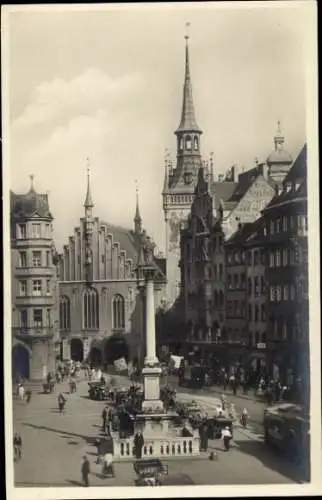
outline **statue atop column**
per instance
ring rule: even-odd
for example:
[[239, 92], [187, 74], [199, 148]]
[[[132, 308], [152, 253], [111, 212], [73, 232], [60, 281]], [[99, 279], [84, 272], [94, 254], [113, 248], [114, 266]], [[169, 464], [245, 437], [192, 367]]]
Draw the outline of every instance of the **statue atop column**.
[[154, 251], [155, 245], [152, 241], [150, 237], [148, 236], [147, 235], [145, 231], [143, 231], [142, 240], [142, 245], [143, 255], [144, 265], [149, 266], [153, 265], [154, 261]]

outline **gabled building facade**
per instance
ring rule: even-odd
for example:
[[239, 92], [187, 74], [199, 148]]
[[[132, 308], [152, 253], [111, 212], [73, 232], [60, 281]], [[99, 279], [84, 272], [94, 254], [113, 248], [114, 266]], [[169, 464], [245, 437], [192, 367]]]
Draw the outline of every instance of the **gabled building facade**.
[[[118, 358], [123, 356], [127, 359], [142, 361], [144, 357], [144, 290], [137, 291], [137, 264], [141, 248], [143, 244], [155, 247], [143, 228], [137, 199], [133, 231], [103, 221], [93, 215], [93, 204], [88, 175], [88, 183], [86, 199], [84, 204], [85, 214], [64, 248], [59, 260], [59, 287], [61, 354], [63, 359], [69, 358], [80, 361], [87, 360], [98, 365], [108, 365]], [[159, 286], [156, 292], [156, 308], [160, 302], [161, 290], [165, 282], [165, 259], [155, 256], [154, 260], [157, 270], [157, 279]]]
[[263, 211], [263, 216], [266, 226], [265, 248], [267, 265], [265, 274], [268, 291], [267, 320], [267, 355], [271, 376], [280, 379], [282, 383], [296, 387], [297, 394], [302, 394], [308, 387], [309, 365], [309, 320], [308, 297], [308, 250], [307, 189], [307, 168], [306, 147], [305, 145], [284, 180], [283, 185], [271, 202]]
[[54, 346], [58, 330], [58, 309], [57, 305], [58, 289], [55, 262], [55, 252], [53, 242], [53, 217], [51, 213], [47, 194], [37, 193], [33, 185], [33, 179], [31, 175], [31, 188], [27, 194], [18, 194], [11, 192], [11, 260], [12, 278], [11, 282], [12, 298], [12, 363], [13, 377], [21, 376], [26, 379], [43, 380], [48, 372], [52, 371], [55, 365], [55, 353]]

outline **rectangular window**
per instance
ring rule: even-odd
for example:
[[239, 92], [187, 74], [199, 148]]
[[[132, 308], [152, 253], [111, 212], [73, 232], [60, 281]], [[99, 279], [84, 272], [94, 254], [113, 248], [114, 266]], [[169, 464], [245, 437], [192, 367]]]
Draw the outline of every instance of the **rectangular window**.
[[232, 257], [231, 253], [228, 253], [227, 256], [227, 261], [229, 264], [232, 263]]
[[33, 324], [35, 328], [42, 328], [43, 324], [43, 313], [42, 309], [34, 309], [33, 312]]
[[260, 257], [261, 265], [265, 265], [265, 252], [266, 251], [262, 250], [260, 252]]
[[285, 300], [289, 300], [289, 285], [284, 285], [283, 288], [283, 299]]
[[49, 268], [50, 266], [50, 251], [46, 251], [46, 267]]
[[28, 311], [25, 309], [21, 310], [20, 311], [20, 327], [23, 328], [27, 328], [28, 315]]
[[240, 314], [244, 319], [246, 310], [246, 305], [245, 301], [241, 301], [240, 306]]
[[47, 327], [51, 327], [51, 309], [47, 309], [46, 312], [46, 325]]
[[293, 215], [291, 215], [290, 218], [290, 228], [293, 229], [295, 228], [295, 220]]
[[288, 266], [288, 250], [289, 249], [285, 248], [283, 250], [282, 256], [283, 266]]
[[274, 286], [270, 286], [270, 300], [271, 302], [275, 302], [276, 300], [276, 287]]
[[221, 264], [219, 264], [219, 275], [220, 279], [222, 278], [223, 274], [223, 265]]
[[20, 280], [19, 283], [19, 290], [20, 296], [26, 296], [27, 294], [27, 280]]
[[26, 224], [18, 224], [18, 239], [26, 239]]
[[246, 260], [246, 254], [244, 250], [243, 250], [241, 254], [241, 260], [244, 264]]
[[249, 251], [247, 253], [247, 261], [249, 266], [253, 265], [252, 264], [252, 253], [253, 252]]
[[276, 250], [275, 257], [275, 261], [276, 267], [280, 267], [281, 265], [281, 254], [280, 250]]
[[24, 268], [28, 267], [27, 266], [27, 252], [25, 251], [20, 251], [19, 254], [19, 267]]
[[32, 254], [32, 267], [41, 267], [41, 252], [39, 251], [33, 251]]
[[277, 285], [279, 286], [276, 286], [276, 299], [277, 301], [281, 301], [282, 299], [282, 290], [281, 286]]
[[237, 300], [234, 300], [233, 310], [234, 314], [235, 315], [239, 315], [239, 304]]
[[37, 239], [39, 239], [41, 236], [41, 224], [39, 223], [33, 223], [32, 226], [32, 238]]
[[46, 282], [46, 294], [49, 295], [51, 294], [51, 283], [50, 279], [47, 279]]
[[254, 252], [254, 265], [258, 265], [259, 263], [259, 253], [256, 249]]
[[255, 276], [254, 281], [254, 290], [255, 296], [259, 296], [260, 295], [260, 291], [259, 282], [258, 276]]
[[36, 279], [38, 280], [33, 280], [33, 293], [32, 291], [33, 296], [41, 296], [41, 291], [42, 293], [41, 286], [41, 280]]
[[241, 288], [244, 289], [246, 288], [246, 275], [243, 271], [243, 273], [241, 273]]
[[283, 216], [283, 231], [287, 232], [286, 231], [288, 230], [288, 220], [287, 216]]
[[289, 251], [289, 261], [290, 265], [294, 265], [295, 263], [295, 253], [294, 248], [290, 248]]
[[275, 223], [274, 225], [274, 220], [271, 220], [270, 223], [270, 234], [274, 234], [274, 231], [275, 227], [274, 229]]
[[250, 278], [248, 278], [248, 295], [251, 296], [252, 294], [252, 279]]
[[269, 255], [269, 263], [270, 267], [275, 267], [275, 256], [273, 251], [271, 251]]
[[281, 220], [282, 219], [278, 218], [276, 220], [276, 232], [279, 233], [281, 229]]
[[232, 287], [232, 275], [228, 274], [227, 277], [228, 288], [231, 289]]
[[252, 306], [250, 305], [248, 305], [248, 320], [251, 321], [252, 321]]
[[284, 322], [283, 321], [282, 328], [282, 340], [285, 341], [287, 340], [287, 324]]
[[217, 280], [217, 266], [215, 263], [214, 268], [214, 279]]
[[46, 223], [45, 226], [45, 238], [51, 239], [50, 238], [50, 224]]
[[261, 306], [261, 321], [264, 321], [262, 322], [266, 321], [266, 313], [265, 306], [263, 303]]
[[234, 254], [234, 262], [236, 263], [240, 263], [240, 256], [239, 251], [235, 251]]
[[295, 300], [295, 288], [294, 284], [291, 284], [290, 287], [290, 300]]
[[266, 293], [266, 291], [265, 280], [263, 276], [261, 276], [261, 295], [265, 295]]
[[234, 288], [238, 288], [239, 286], [239, 276], [240, 275], [236, 274], [234, 276]]

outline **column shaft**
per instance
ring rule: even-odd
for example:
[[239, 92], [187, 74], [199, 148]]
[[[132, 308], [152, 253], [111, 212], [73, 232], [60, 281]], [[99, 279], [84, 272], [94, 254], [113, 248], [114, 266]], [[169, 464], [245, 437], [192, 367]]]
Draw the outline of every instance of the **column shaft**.
[[155, 340], [155, 321], [154, 298], [154, 284], [152, 279], [148, 279], [146, 286], [146, 357], [149, 359], [155, 359], [156, 355]]

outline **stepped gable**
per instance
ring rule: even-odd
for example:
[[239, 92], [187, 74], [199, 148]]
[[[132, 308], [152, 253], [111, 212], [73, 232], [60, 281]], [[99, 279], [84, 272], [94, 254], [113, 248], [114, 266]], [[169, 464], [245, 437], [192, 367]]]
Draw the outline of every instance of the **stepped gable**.
[[[113, 243], [119, 243], [120, 251], [125, 251], [125, 255], [126, 259], [131, 259], [134, 265], [136, 265], [141, 248], [143, 240], [147, 235], [143, 232], [139, 234], [132, 230], [116, 225], [111, 224], [105, 221], [101, 221], [99, 226], [105, 226], [108, 234], [109, 232], [113, 237]], [[154, 257], [154, 262], [159, 271], [163, 276], [165, 273], [165, 266], [164, 259]]]

